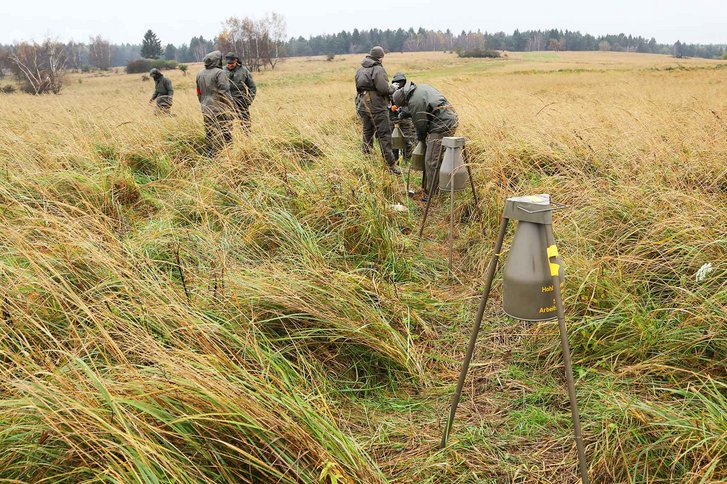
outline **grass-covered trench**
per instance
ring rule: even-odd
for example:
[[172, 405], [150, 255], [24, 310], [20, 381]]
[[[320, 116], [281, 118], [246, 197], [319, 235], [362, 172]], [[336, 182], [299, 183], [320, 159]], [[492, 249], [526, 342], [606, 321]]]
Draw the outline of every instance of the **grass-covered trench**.
[[[421, 244], [416, 235], [424, 206], [405, 196], [404, 179], [387, 175], [379, 158], [361, 155], [352, 79], [360, 56], [287, 60], [277, 70], [256, 74], [260, 94], [252, 108], [253, 136], [236, 131], [234, 146], [213, 159], [204, 156], [201, 117], [193, 88], [195, 74], [170, 73], [175, 85], [174, 117], [155, 117], [146, 103], [153, 87], [134, 74], [73, 74], [60, 96], [0, 95], [0, 482], [275, 482], [368, 483], [577, 482], [577, 463], [556, 322], [522, 324], [503, 315], [497, 278], [448, 449], [437, 449], [506, 197], [544, 192], [570, 207], [556, 214], [555, 232], [566, 269], [564, 295], [582, 421], [592, 482], [718, 482], [727, 479], [727, 264], [727, 69], [725, 63], [647, 55], [606, 53], [512, 54], [505, 60], [463, 60], [449, 54], [387, 54], [384, 67], [440, 88], [460, 113], [483, 215], [479, 219], [468, 191], [457, 195], [454, 274], [447, 273], [448, 200], [437, 199]], [[406, 204], [408, 213], [391, 209], [394, 203]], [[706, 263], [712, 270], [696, 277]]]

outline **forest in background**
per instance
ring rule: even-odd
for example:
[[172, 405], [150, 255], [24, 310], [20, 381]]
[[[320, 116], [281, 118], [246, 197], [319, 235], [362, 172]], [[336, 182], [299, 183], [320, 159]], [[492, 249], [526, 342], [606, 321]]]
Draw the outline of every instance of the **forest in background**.
[[[422, 28], [353, 30], [307, 37], [287, 37], [284, 16], [274, 13], [259, 20], [230, 18], [223, 25], [223, 29], [215, 37], [193, 36], [188, 43], [179, 44], [165, 43], [154, 34], [156, 47], [150, 58], [159, 58], [183, 63], [200, 62], [206, 53], [215, 49], [225, 50], [233, 49], [243, 53], [245, 63], [258, 70], [267, 66], [274, 68], [277, 59], [284, 57], [354, 54], [366, 53], [374, 45], [382, 45], [387, 51], [398, 52], [447, 51], [458, 52], [492, 50], [520, 52], [533, 51], [604, 51], [650, 53], [685, 57], [718, 58], [727, 56], [727, 44], [689, 44], [678, 41], [674, 44], [660, 43], [655, 39], [621, 33], [597, 36], [561, 29], [515, 31], [510, 34], [503, 32], [462, 31], [458, 34], [452, 32]], [[86, 43], [74, 41], [54, 43], [63, 45], [66, 67], [74, 70], [107, 69], [126, 65], [130, 62], [150, 55], [142, 55], [147, 36], [138, 44], [125, 43], [115, 44], [98, 34]], [[0, 61], [25, 43], [0, 46]], [[260, 48], [266, 52], [256, 53]]]

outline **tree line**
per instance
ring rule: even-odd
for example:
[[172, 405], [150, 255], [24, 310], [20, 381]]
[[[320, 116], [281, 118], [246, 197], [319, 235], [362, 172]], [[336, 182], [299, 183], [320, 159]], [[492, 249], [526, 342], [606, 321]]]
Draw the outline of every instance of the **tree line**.
[[[89, 39], [89, 43], [81, 43], [73, 41], [62, 43], [47, 39], [37, 45], [44, 45], [49, 42], [63, 49], [65, 56], [65, 68], [73, 70], [86, 70], [99, 69], [104, 70], [114, 67], [125, 67], [129, 62], [143, 58], [142, 53], [142, 44], [125, 43], [121, 44], [113, 44], [99, 35]], [[161, 54], [147, 58], [159, 58], [187, 63], [200, 62], [205, 54], [216, 48], [216, 39], [206, 39], [202, 36], [193, 37], [191, 41], [178, 47], [172, 44], [168, 44], [161, 49]], [[0, 45], [0, 52], [8, 53], [35, 43], [32, 42], [23, 42], [13, 45]]]
[[[285, 21], [281, 15], [274, 13], [260, 20], [231, 18], [226, 21], [222, 31], [212, 38], [193, 36], [188, 43], [164, 45], [150, 29], [143, 38], [153, 34], [152, 42], [158, 42], [158, 52], [153, 49], [143, 52], [145, 40], [138, 44], [113, 44], [100, 35], [90, 38], [88, 44], [72, 41], [62, 44], [67, 56], [66, 66], [71, 69], [120, 67], [140, 58], [159, 58], [185, 63], [200, 62], [206, 53], [214, 49], [239, 51], [247, 65], [260, 64], [260, 58], [278, 59], [287, 56], [339, 55], [365, 53], [374, 45], [380, 45], [390, 52], [495, 50], [508, 51], [607, 51], [653, 53], [690, 57], [719, 58], [727, 52], [727, 44], [686, 44], [678, 41], [674, 44], [658, 43], [656, 39], [622, 34], [595, 36], [575, 31], [554, 29], [542, 30], [515, 31], [511, 34], [500, 32], [463, 31], [456, 35], [449, 30], [444, 31], [424, 29], [381, 29], [342, 31], [338, 33], [285, 39]], [[261, 48], [276, 51], [255, 56], [254, 51]], [[0, 46], [1, 50], [12, 50], [15, 46]]]
[[[506, 51], [605, 51], [655, 53], [688, 57], [719, 58], [727, 52], [727, 44], [686, 44], [678, 41], [674, 44], [657, 43], [656, 39], [622, 34], [595, 36], [575, 31], [554, 29], [521, 31], [515, 30], [512, 34], [465, 31], [455, 34], [448, 30], [409, 29], [383, 30], [379, 29], [344, 31], [338, 33], [285, 39], [285, 20], [278, 14], [273, 14], [259, 21], [231, 18], [226, 21], [222, 30], [216, 37], [193, 36], [189, 42], [179, 45], [163, 44], [150, 29], [140, 44], [114, 44], [99, 35], [90, 38], [88, 43], [71, 41], [66, 43], [53, 42], [56, 47], [62, 47], [66, 56], [65, 68], [77, 70], [100, 69], [125, 66], [131, 61], [143, 58], [174, 60], [181, 63], [201, 62], [205, 54], [215, 49], [238, 51], [244, 63], [258, 70], [282, 57], [353, 54], [365, 53], [374, 45], [380, 45], [390, 52], [497, 50]], [[151, 33], [156, 48], [144, 51], [145, 41]], [[0, 51], [11, 51], [27, 42], [14, 45], [0, 45]], [[260, 49], [272, 51], [260, 54]]]
[[303, 56], [333, 54], [350, 54], [367, 52], [372, 45], [380, 45], [389, 51], [400, 52], [425, 51], [451, 51], [458, 52], [478, 50], [523, 51], [608, 51], [651, 53], [693, 57], [718, 58], [727, 53], [727, 45], [677, 43], [673, 44], [658, 43], [655, 39], [623, 34], [594, 36], [576, 31], [554, 29], [540, 30], [515, 31], [511, 34], [500, 32], [463, 31], [457, 34], [450, 31], [430, 30], [422, 28], [405, 30], [400, 28], [396, 30], [380, 30], [380, 29], [344, 31], [334, 34], [292, 38], [286, 44], [286, 52], [288, 56]]
[[554, 29], [515, 31], [511, 34], [500, 32], [462, 31], [456, 35], [451, 30], [409, 29], [383, 30], [379, 29], [344, 31], [338, 33], [286, 39], [286, 25], [283, 15], [272, 13], [259, 20], [231, 17], [224, 22], [222, 30], [213, 38], [207, 39], [200, 35], [178, 46], [170, 43], [164, 45], [154, 32], [147, 30], [140, 44], [113, 44], [100, 35], [89, 38], [88, 44], [72, 41], [65, 43], [48, 39], [41, 42], [23, 42], [12, 45], [0, 46], [0, 78], [9, 70], [14, 74], [24, 91], [36, 94], [60, 91], [62, 84], [62, 73], [68, 70], [83, 71], [125, 66], [140, 59], [162, 59], [181, 63], [200, 62], [207, 53], [215, 49], [236, 52], [244, 64], [255, 70], [275, 67], [281, 58], [299, 56], [353, 54], [365, 53], [374, 45], [381, 45], [385, 50], [397, 52], [438, 51], [457, 52], [461, 54], [496, 51], [608, 51], [665, 54], [680, 57], [727, 58], [727, 45], [674, 43], [670, 44], [658, 43], [656, 39], [622, 34], [594, 36], [576, 31]]

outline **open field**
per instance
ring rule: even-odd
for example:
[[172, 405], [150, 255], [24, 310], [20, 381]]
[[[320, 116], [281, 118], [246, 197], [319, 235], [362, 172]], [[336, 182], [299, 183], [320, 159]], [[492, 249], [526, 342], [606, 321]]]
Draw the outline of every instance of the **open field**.
[[[423, 206], [405, 197], [403, 180], [386, 175], [382, 160], [359, 153], [360, 129], [354, 107], [353, 74], [362, 56], [286, 60], [275, 71], [256, 74], [259, 95], [252, 109], [254, 135], [248, 138], [237, 128], [234, 146], [211, 160], [203, 156], [202, 120], [194, 90], [195, 65], [186, 77], [174, 71], [174, 117], [155, 117], [147, 103], [154, 85], [129, 74], [72, 74], [61, 96], [0, 95], [0, 482], [196, 482], [201, 481], [367, 483], [577, 482], [577, 465], [556, 323], [518, 323], [502, 313], [497, 279], [447, 451], [437, 451], [505, 197], [546, 192], [570, 208], [556, 214], [555, 231], [566, 268], [564, 292], [581, 415], [593, 482], [725, 482], [727, 473], [727, 62], [611, 53], [512, 53], [504, 60], [460, 59], [450, 53], [388, 54], [383, 62], [390, 76], [402, 69], [416, 82], [432, 83], [452, 101], [461, 117], [459, 135], [466, 136], [484, 217], [477, 221], [469, 192], [458, 194], [454, 278], [447, 274], [448, 202], [437, 200], [422, 245], [415, 238]], [[701, 282], [694, 275], [707, 262], [714, 268]], [[409, 213], [392, 212], [389, 204], [407, 203]]]

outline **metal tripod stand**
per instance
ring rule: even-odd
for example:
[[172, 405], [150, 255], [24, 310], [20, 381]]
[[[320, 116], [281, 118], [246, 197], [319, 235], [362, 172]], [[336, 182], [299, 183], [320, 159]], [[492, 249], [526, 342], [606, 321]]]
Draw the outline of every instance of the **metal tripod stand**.
[[460, 401], [463, 387], [473, 354], [495, 273], [510, 219], [529, 221], [539, 224], [547, 246], [543, 248], [546, 263], [549, 264], [548, 270], [552, 278], [554, 296], [560, 333], [561, 345], [566, 376], [581, 478], [583, 484], [589, 484], [588, 471], [577, 403], [570, 351], [567, 335], [559, 274], [559, 266], [550, 260], [558, 256], [553, 230], [551, 212], [556, 207], [550, 207], [544, 210], [531, 210], [508, 202], [504, 211], [492, 257], [488, 267], [484, 288], [455, 392], [452, 399], [450, 411], [441, 442], [440, 448], [445, 448], [455, 418], [457, 407]]
[[[432, 201], [435, 195], [434, 189], [439, 183], [439, 175], [443, 160], [442, 154], [443, 146], [440, 144], [437, 167], [436, 171], [430, 183], [428, 193], [428, 198], [418, 236], [421, 239], [428, 217], [428, 215]], [[451, 274], [452, 269], [454, 234], [454, 199], [455, 195], [454, 184], [454, 179], [455, 171], [453, 170], [450, 176], [449, 184], [450, 188], [450, 216], [448, 258], [448, 268]], [[462, 152], [464, 162], [463, 166], [466, 168], [470, 185], [472, 191], [475, 207], [479, 215], [482, 220], [482, 213], [479, 207], [479, 201], [473, 179], [470, 165], [468, 161], [468, 154], [464, 146]]]

